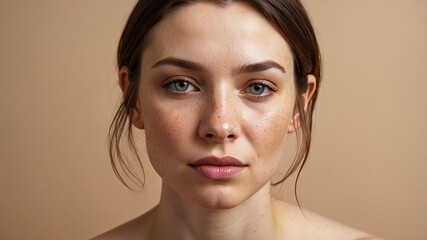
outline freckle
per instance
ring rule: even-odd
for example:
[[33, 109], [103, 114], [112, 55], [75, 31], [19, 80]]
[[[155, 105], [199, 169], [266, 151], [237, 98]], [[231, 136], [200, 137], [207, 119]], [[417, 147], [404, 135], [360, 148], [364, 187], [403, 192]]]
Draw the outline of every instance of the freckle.
[[253, 232], [256, 233], [258, 231], [254, 230]]

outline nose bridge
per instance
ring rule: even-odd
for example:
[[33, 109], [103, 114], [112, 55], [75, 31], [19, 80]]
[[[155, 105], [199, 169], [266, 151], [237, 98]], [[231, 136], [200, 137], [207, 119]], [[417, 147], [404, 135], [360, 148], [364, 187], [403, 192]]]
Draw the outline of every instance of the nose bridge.
[[240, 129], [237, 110], [236, 101], [233, 95], [233, 91], [225, 84], [218, 84], [218, 86], [212, 88], [205, 98], [204, 105], [205, 103], [201, 125], [200, 123], [199, 135], [203, 138], [210, 141], [214, 140], [217, 141], [234, 141], [240, 135]]
[[230, 117], [230, 113], [229, 112], [233, 107], [233, 103], [230, 95], [230, 91], [228, 90], [224, 84], [223, 84], [216, 89], [213, 89], [212, 97], [210, 98], [211, 102], [211, 110], [213, 113], [218, 119], [218, 120], [226, 122], [228, 117]]

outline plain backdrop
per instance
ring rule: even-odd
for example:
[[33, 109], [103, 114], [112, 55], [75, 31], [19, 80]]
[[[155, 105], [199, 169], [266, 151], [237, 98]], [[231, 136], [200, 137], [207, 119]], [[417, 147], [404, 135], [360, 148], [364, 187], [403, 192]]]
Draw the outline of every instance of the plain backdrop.
[[[160, 180], [147, 161], [144, 164], [147, 176], [145, 192], [141, 194], [133, 193], [120, 184], [111, 169], [107, 152], [107, 131], [120, 98], [115, 60], [117, 43], [126, 20], [135, 2], [131, 0], [0, 0], [0, 7], [0, 117], [0, 239], [88, 239], [139, 215], [154, 206], [159, 199]], [[324, 80], [316, 113], [312, 153], [299, 185], [299, 196], [303, 207], [354, 227], [391, 240], [406, 239], [427, 240], [427, 111], [425, 94], [427, 90], [427, 0], [305, 0], [306, 5], [314, 22], [324, 58]], [[279, 197], [294, 202], [292, 178], [274, 190]], [[282, 164], [285, 170], [290, 161], [288, 157]], [[143, 133], [137, 133], [138, 138], [143, 138]]]

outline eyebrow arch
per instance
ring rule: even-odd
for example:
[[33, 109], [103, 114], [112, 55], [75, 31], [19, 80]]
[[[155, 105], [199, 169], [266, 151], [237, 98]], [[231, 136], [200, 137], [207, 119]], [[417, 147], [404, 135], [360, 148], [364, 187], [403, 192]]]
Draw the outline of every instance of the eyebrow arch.
[[244, 73], [258, 72], [265, 71], [269, 69], [274, 68], [278, 69], [284, 73], [286, 73], [286, 71], [284, 67], [278, 63], [274, 61], [270, 60], [266, 60], [268, 61], [264, 61], [256, 63], [250, 64], [246, 64], [241, 66], [236, 70], [234, 71], [234, 75], [238, 75]]
[[[233, 75], [237, 75], [245, 73], [258, 72], [265, 71], [269, 69], [274, 68], [281, 70], [283, 73], [287, 73], [284, 67], [278, 63], [272, 60], [266, 60], [268, 61], [257, 62], [259, 63], [246, 64], [242, 65], [233, 71]], [[161, 60], [156, 63], [152, 66], [152, 69], [164, 65], [171, 65], [190, 70], [207, 73], [207, 69], [202, 65], [198, 63], [178, 58], [172, 57], [168, 57]]]
[[200, 64], [198, 63], [186, 60], [173, 57], [169, 57], [159, 61], [152, 66], [152, 69], [158, 67], [162, 65], [171, 65], [195, 71], [202, 72], [207, 72], [206, 68]]

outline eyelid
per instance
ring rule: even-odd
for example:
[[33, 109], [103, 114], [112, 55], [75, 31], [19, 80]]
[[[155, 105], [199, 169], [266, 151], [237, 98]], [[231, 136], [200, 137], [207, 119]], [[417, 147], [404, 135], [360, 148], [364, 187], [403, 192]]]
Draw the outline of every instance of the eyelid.
[[[168, 84], [172, 82], [178, 81], [182, 81], [191, 83], [195, 81], [191, 78], [186, 76], [171, 76], [173, 77], [169, 77], [162, 81], [162, 85], [164, 85]], [[193, 83], [192, 85], [194, 85]]]
[[248, 87], [250, 86], [259, 84], [264, 85], [270, 89], [270, 90], [274, 92], [278, 91], [277, 87], [272, 83], [270, 81], [264, 80], [255, 80], [251, 82]]
[[278, 91], [278, 89], [274, 84], [269, 81], [265, 80], [255, 80], [251, 82], [250, 83], [250, 84], [246, 86], [244, 91], [243, 92], [251, 86], [261, 84], [259, 85], [264, 85], [266, 87], [271, 91], [274, 92]]

